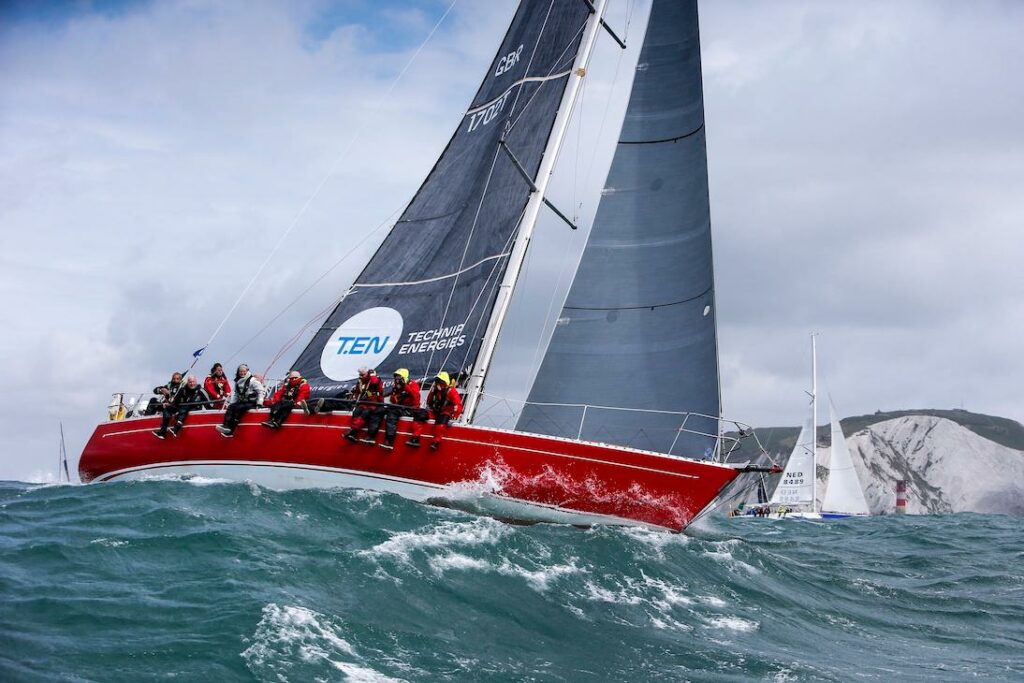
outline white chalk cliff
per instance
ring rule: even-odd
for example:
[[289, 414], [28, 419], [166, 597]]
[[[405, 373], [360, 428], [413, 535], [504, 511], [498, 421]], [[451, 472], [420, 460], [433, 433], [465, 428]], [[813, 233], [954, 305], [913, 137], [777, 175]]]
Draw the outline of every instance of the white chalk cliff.
[[[847, 437], [847, 444], [872, 514], [891, 514], [894, 510], [896, 480], [908, 480], [908, 514], [934, 514], [960, 512], [996, 513], [1024, 515], [1024, 452], [995, 443], [949, 419], [924, 415], [910, 415], [877, 423]], [[819, 496], [823, 491], [827, 468], [828, 448], [819, 450]]]

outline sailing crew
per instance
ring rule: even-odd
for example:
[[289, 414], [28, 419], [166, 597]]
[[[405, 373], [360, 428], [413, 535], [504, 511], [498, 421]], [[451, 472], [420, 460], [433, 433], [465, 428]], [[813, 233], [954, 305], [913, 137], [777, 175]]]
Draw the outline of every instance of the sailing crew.
[[203, 388], [199, 386], [198, 380], [194, 375], [190, 375], [184, 385], [171, 395], [170, 399], [163, 404], [161, 425], [159, 429], [151, 433], [158, 438], [164, 439], [169, 430], [173, 437], [178, 435], [189, 412], [205, 407], [209, 399]]
[[224, 437], [233, 437], [234, 431], [245, 413], [252, 409], [263, 406], [265, 394], [265, 388], [258, 378], [253, 375], [246, 364], [241, 364], [236, 371], [234, 393], [232, 402], [227, 408], [224, 419], [223, 425], [215, 427]]
[[264, 403], [270, 407], [270, 417], [261, 425], [274, 429], [279, 428], [297, 404], [304, 404], [310, 393], [310, 386], [297, 370], [292, 370], [285, 381], [273, 396]]
[[403, 416], [417, 418], [424, 412], [421, 406], [421, 392], [418, 382], [414, 379], [410, 379], [408, 369], [400, 368], [394, 372], [392, 389], [390, 393], [388, 403], [374, 413], [368, 421], [368, 438], [374, 441], [379, 428], [382, 415], [385, 422], [385, 440], [379, 445], [386, 450], [393, 450], [393, 445], [396, 437], [398, 420]]
[[420, 414], [413, 426], [413, 435], [407, 442], [408, 446], [417, 447], [421, 444], [419, 438], [427, 418], [434, 420], [435, 427], [430, 448], [434, 451], [438, 449], [450, 422], [456, 419], [461, 415], [463, 408], [461, 398], [454, 384], [447, 373], [443, 371], [437, 374], [427, 397], [427, 409]]
[[377, 377], [375, 370], [362, 367], [358, 369], [359, 379], [356, 385], [334, 397], [321, 398], [314, 401], [307, 401], [303, 406], [307, 414], [312, 415], [324, 412], [337, 411], [352, 411], [357, 405], [361, 397], [368, 393], [372, 393], [372, 387], [368, 388], [367, 383], [378, 383], [381, 396], [383, 392], [383, 385]]
[[231, 383], [226, 377], [221, 363], [215, 363], [212, 367], [209, 374], [204, 381], [204, 389], [211, 400], [210, 409], [223, 409], [226, 405], [231, 395]]
[[179, 372], [174, 372], [170, 380], [167, 384], [154, 387], [153, 391], [154, 397], [149, 400], [146, 406], [140, 413], [147, 416], [153, 415], [167, 407], [174, 396], [182, 386], [183, 380], [183, 373]]
[[377, 375], [375, 370], [366, 367], [362, 367], [358, 369], [359, 380], [350, 393], [350, 398], [356, 403], [353, 410], [350, 430], [343, 436], [348, 440], [354, 442], [358, 441], [357, 433], [367, 425], [367, 420], [376, 412], [383, 400], [383, 383]]

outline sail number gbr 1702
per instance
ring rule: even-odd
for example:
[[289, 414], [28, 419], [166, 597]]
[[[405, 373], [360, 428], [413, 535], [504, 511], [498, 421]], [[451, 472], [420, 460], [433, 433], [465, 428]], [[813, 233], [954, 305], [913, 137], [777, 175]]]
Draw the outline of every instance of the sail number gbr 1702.
[[[501, 113], [511, 93], [511, 88], [485, 108], [479, 110], [469, 114], [470, 119], [467, 132], [472, 132], [482, 125], [487, 125]], [[511, 71], [520, 61], [524, 45], [520, 44], [516, 50], [510, 52], [499, 59], [494, 76], [498, 77]]]
[[469, 123], [467, 132], [472, 132], [482, 125], [487, 125], [501, 113], [511, 94], [510, 89], [484, 109], [469, 114]]

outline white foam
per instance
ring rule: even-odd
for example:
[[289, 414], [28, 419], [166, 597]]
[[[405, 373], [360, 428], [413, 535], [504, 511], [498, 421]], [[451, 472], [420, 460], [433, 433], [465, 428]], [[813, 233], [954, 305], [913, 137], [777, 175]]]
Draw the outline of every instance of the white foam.
[[275, 672], [278, 679], [287, 680], [286, 672], [294, 666], [296, 659], [311, 664], [321, 663], [344, 673], [347, 681], [398, 681], [362, 664], [355, 648], [339, 634], [339, 628], [326, 617], [301, 606], [282, 606], [272, 603], [263, 607], [261, 619], [252, 638], [252, 644], [240, 654], [251, 668], [266, 669]]
[[686, 606], [693, 605], [694, 599], [682, 593], [680, 588], [659, 579], [652, 579], [645, 576], [644, 581], [645, 585], [654, 589], [660, 592], [662, 596], [651, 599], [651, 602], [663, 612], [669, 612], [672, 607], [680, 605]]
[[495, 543], [509, 533], [508, 527], [494, 520], [481, 518], [470, 521], [442, 522], [426, 531], [411, 531], [395, 533], [387, 540], [359, 554], [373, 557], [388, 556], [404, 561], [409, 561], [413, 552], [439, 548], [446, 548], [460, 546], [472, 546]]
[[775, 673], [772, 679], [773, 683], [786, 683], [799, 680], [799, 677], [791, 670], [784, 668]]
[[651, 625], [662, 630], [672, 630], [688, 632], [693, 630], [693, 626], [680, 622], [670, 617], [660, 617], [649, 615], [651, 621]]
[[357, 683], [387, 683], [400, 681], [404, 680], [387, 676], [371, 668], [357, 665], [351, 663], [331, 661], [331, 665], [340, 671], [346, 676], [345, 680]]
[[501, 575], [518, 577], [524, 579], [531, 588], [541, 592], [546, 591], [552, 582], [564, 576], [585, 572], [573, 562], [566, 564], [558, 564], [535, 570], [531, 570], [506, 560], [497, 566], [485, 560], [474, 558], [458, 553], [448, 553], [443, 555], [435, 556], [428, 559], [431, 569], [440, 574], [448, 570], [461, 571], [473, 571], [494, 572]]
[[503, 574], [522, 577], [534, 589], [542, 592], [547, 590], [551, 582], [563, 576], [584, 572], [571, 561], [569, 564], [548, 566], [538, 570], [528, 570], [505, 560], [499, 568], [499, 572]]
[[642, 603], [644, 600], [642, 596], [628, 590], [610, 590], [589, 581], [585, 585], [587, 593], [586, 597], [591, 600], [601, 602], [605, 602], [614, 604], [635, 605]]
[[733, 616], [720, 616], [709, 619], [708, 622], [712, 627], [741, 632], [751, 632], [759, 629], [759, 623], [757, 622]]
[[444, 555], [432, 557], [428, 561], [432, 569], [437, 573], [442, 573], [448, 570], [457, 570], [461, 571], [474, 570], [486, 570], [494, 568], [489, 562], [457, 553], [452, 553]]
[[382, 506], [383, 492], [367, 489], [348, 489], [345, 492], [350, 499], [363, 504], [363, 511], [378, 508]]
[[105, 538], [98, 538], [91, 541], [90, 540], [90, 544], [94, 544], [99, 545], [106, 547], [120, 547], [128, 545], [130, 542], [122, 540], [117, 540]]
[[661, 558], [665, 548], [669, 546], [687, 546], [690, 542], [691, 538], [681, 533], [675, 534], [666, 532], [662, 530], [652, 529], [636, 526], [615, 527], [617, 531], [638, 541], [648, 546], [656, 551]]
[[761, 574], [760, 570], [745, 562], [734, 557], [730, 549], [737, 546], [740, 542], [738, 539], [732, 539], [728, 541], [716, 542], [711, 544], [716, 550], [705, 551], [704, 555], [712, 559], [728, 565], [730, 569], [738, 569], [752, 575]]

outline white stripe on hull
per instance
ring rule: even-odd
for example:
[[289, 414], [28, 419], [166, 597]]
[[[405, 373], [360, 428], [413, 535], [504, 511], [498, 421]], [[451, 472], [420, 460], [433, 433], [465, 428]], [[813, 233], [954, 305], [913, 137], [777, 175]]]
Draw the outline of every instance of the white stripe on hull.
[[292, 463], [238, 461], [175, 461], [142, 466], [114, 471], [97, 478], [96, 482], [142, 480], [162, 475], [179, 476], [201, 476], [207, 478], [254, 483], [273, 490], [320, 488], [358, 488], [393, 493], [418, 502], [431, 502], [445, 506], [526, 522], [542, 522], [589, 526], [597, 524], [638, 526], [662, 529], [653, 525], [615, 516], [586, 513], [497, 495], [462, 485], [448, 487], [421, 481], [344, 469], [313, 466], [297, 466]]

